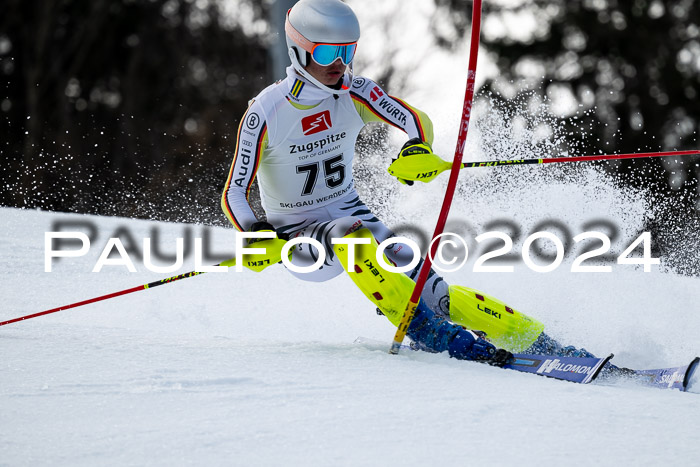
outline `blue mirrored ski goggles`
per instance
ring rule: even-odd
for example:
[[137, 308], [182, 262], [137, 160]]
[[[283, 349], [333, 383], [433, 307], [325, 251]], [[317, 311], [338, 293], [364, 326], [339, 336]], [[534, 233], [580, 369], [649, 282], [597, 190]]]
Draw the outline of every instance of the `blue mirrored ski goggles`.
[[353, 61], [357, 46], [357, 42], [342, 44], [314, 44], [310, 52], [313, 59], [316, 63], [322, 66], [328, 66], [335, 62], [339, 57], [344, 65], [348, 65]]

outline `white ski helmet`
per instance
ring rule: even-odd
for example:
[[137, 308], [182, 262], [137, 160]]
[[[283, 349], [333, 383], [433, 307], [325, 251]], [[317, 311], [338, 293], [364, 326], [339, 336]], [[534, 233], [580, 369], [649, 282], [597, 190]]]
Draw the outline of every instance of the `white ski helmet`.
[[308, 65], [310, 60], [316, 61], [319, 65], [326, 66], [340, 58], [345, 65], [349, 65], [351, 74], [353, 60], [357, 42], [360, 37], [360, 28], [358, 19], [350, 7], [339, 0], [301, 0], [288, 11], [285, 23], [286, 40], [289, 54], [293, 66], [298, 72], [318, 86], [338, 94], [338, 90], [326, 87], [307, 73], [304, 67]]

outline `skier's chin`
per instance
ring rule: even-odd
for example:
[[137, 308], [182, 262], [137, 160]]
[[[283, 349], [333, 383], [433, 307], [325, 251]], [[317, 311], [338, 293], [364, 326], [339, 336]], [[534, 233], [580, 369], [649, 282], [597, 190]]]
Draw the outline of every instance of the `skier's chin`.
[[342, 82], [343, 72], [328, 72], [325, 78], [322, 82], [323, 84], [332, 88], [338, 88]]
[[323, 78], [318, 80], [325, 85], [331, 88], [336, 88], [340, 89], [343, 81], [343, 71], [329, 71], [324, 73], [322, 77]]
[[347, 67], [338, 63], [325, 67], [320, 66], [314, 63], [311, 63], [305, 67], [306, 71], [310, 74], [322, 84], [331, 88], [340, 87], [342, 84], [343, 76]]

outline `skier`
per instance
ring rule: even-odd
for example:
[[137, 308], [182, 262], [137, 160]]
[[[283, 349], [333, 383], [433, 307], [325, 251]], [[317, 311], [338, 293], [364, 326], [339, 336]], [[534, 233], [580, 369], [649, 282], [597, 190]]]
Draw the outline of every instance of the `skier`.
[[[353, 75], [353, 60], [360, 35], [359, 23], [352, 9], [339, 0], [301, 0], [288, 11], [285, 26], [286, 40], [291, 61], [286, 78], [268, 87], [252, 100], [240, 123], [235, 153], [221, 201], [224, 213], [238, 231], [276, 233], [275, 239], [250, 239], [248, 243], [265, 249], [266, 253], [252, 255], [244, 262], [251, 270], [259, 271], [280, 261], [283, 240], [299, 237], [311, 238], [321, 243], [327, 256], [323, 264], [311, 273], [290, 272], [302, 280], [325, 281], [346, 271], [358, 287], [394, 325], [398, 326], [423, 260], [405, 274], [386, 271], [375, 259], [378, 243], [395, 236], [364, 204], [355, 190], [352, 169], [356, 140], [361, 129], [369, 122], [384, 122], [406, 132], [408, 139], [397, 157], [416, 157], [432, 153], [433, 127], [427, 115], [404, 101], [389, 95], [372, 79]], [[505, 365], [515, 351], [586, 355], [575, 348], [563, 348], [544, 333], [542, 324], [487, 295], [466, 287], [449, 285], [435, 272], [431, 271], [407, 334], [416, 346], [424, 350], [439, 352], [448, 351], [454, 358], [483, 361], [498, 366]], [[305, 267], [315, 264], [320, 251], [302, 242], [292, 251], [289, 259], [294, 266]], [[404, 244], [396, 243], [383, 251], [388, 262], [401, 267], [411, 264], [413, 251]], [[267, 220], [258, 220], [247, 199], [256, 176]], [[336, 243], [362, 240], [369, 243], [355, 246], [354, 256], [350, 256], [348, 244]]]

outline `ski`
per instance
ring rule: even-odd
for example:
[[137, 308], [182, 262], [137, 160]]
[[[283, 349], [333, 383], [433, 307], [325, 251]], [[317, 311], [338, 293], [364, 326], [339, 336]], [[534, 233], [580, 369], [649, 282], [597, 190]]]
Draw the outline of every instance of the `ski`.
[[685, 392], [688, 390], [690, 382], [700, 363], [700, 357], [696, 357], [689, 364], [682, 366], [657, 369], [643, 370], [629, 370], [625, 369], [620, 372], [612, 372], [608, 375], [604, 375], [601, 379], [627, 379], [646, 386], [662, 389], [676, 389]]
[[[583, 384], [587, 384], [596, 379], [604, 365], [612, 358], [612, 354], [603, 358], [569, 357], [548, 356], [527, 354], [514, 354], [514, 360], [502, 368], [539, 375], [560, 380]], [[353, 342], [378, 349], [386, 348], [387, 343], [363, 337], [359, 337]], [[402, 344], [401, 349], [419, 350], [411, 346]]]
[[514, 354], [513, 361], [505, 365], [504, 368], [543, 376], [566, 381], [583, 384], [587, 384], [596, 379], [605, 364], [612, 359], [613, 354], [603, 358], [572, 357], [523, 354]]

